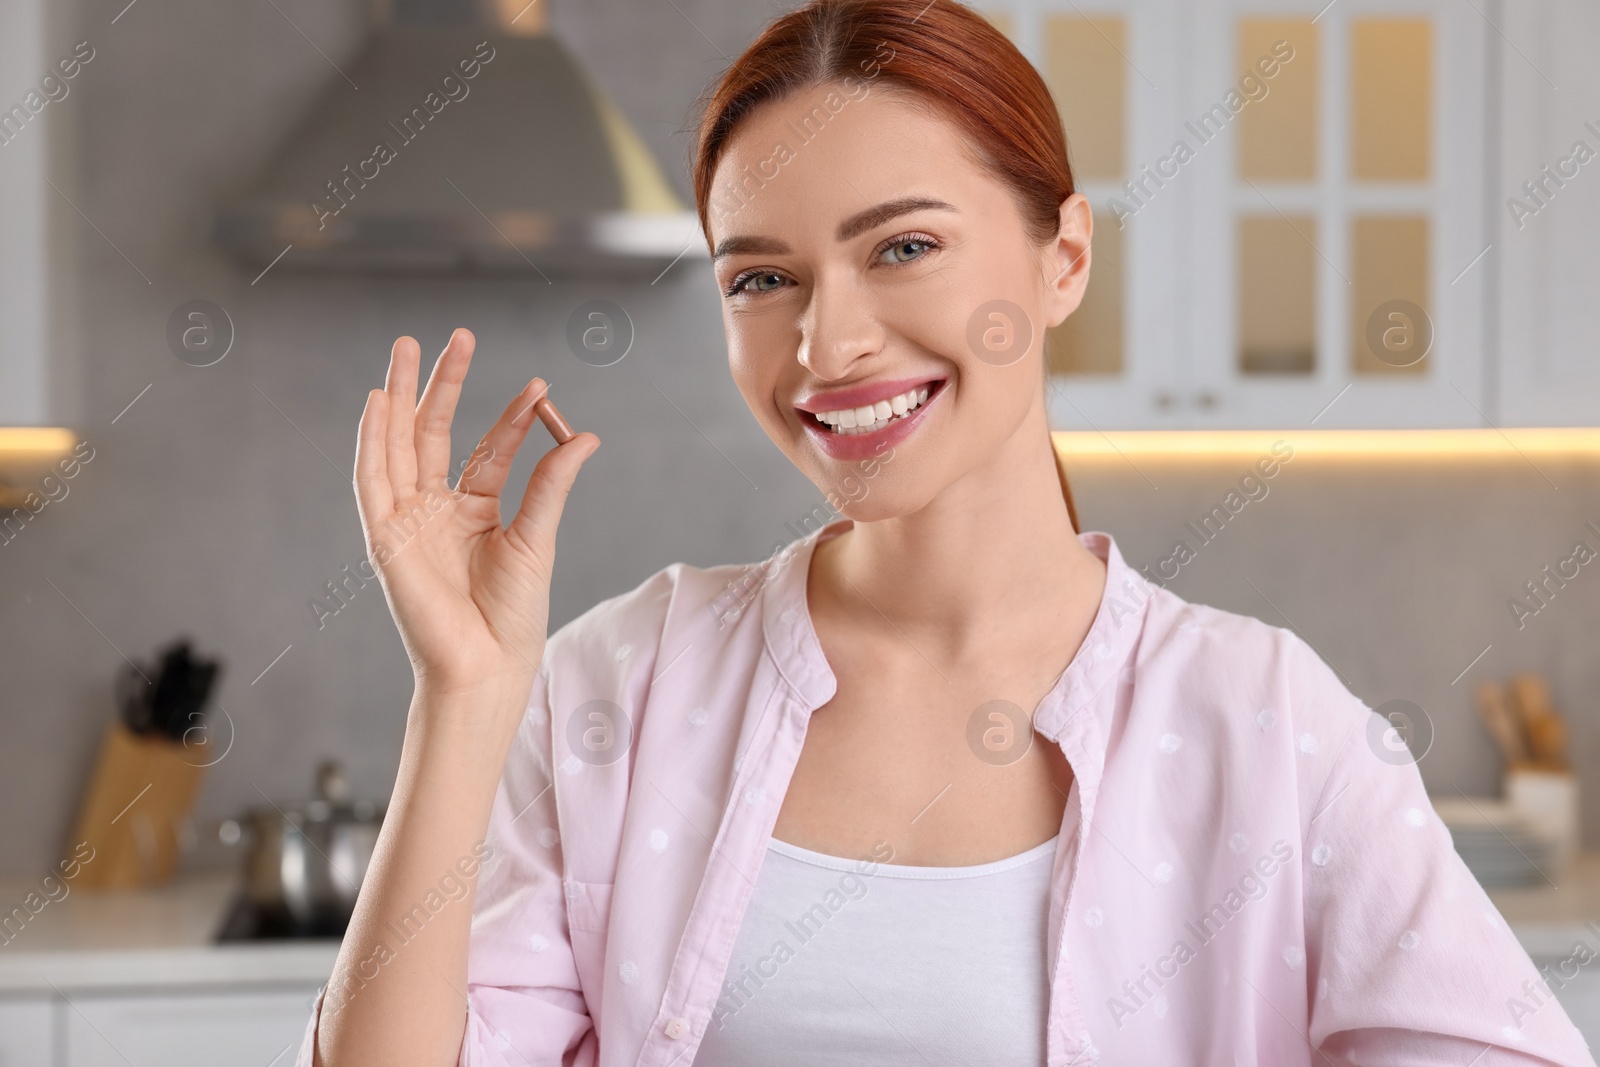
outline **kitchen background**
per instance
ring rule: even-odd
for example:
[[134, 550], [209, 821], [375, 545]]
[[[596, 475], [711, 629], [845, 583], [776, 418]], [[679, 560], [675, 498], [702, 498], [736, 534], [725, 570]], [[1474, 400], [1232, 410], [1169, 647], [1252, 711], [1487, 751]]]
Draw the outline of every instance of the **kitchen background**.
[[[0, 544], [0, 874], [37, 879], [60, 859], [109, 721], [117, 672], [181, 633], [226, 664], [212, 702], [233, 726], [232, 748], [203, 780], [184, 871], [231, 870], [239, 861], [207, 828], [266, 797], [305, 797], [319, 759], [342, 759], [354, 795], [383, 799], [393, 781], [411, 683], [407, 661], [375, 582], [320, 621], [310, 604], [364, 557], [349, 481], [356, 422], [367, 390], [380, 382], [392, 338], [409, 332], [432, 358], [456, 325], [472, 328], [480, 344], [457, 421], [458, 458], [528, 376], [546, 376], [570, 421], [605, 441], [567, 504], [554, 592], [553, 628], [677, 559], [703, 565], [764, 558], [821, 499], [766, 439], [729, 380], [717, 294], [699, 250], [630, 281], [534, 275], [405, 278], [294, 269], [295, 250], [263, 275], [216, 245], [215, 212], [251, 184], [361, 51], [370, 16], [364, 4], [291, 0], [1, 1], [0, 21], [46, 19], [38, 71], [9, 62], [0, 73], [0, 105], [11, 106], [80, 40], [94, 51], [70, 85], [0, 151], [0, 166], [48, 146], [50, 188], [28, 210], [49, 220], [45, 277], [8, 264], [5, 277], [49, 293], [48, 414], [94, 448], [67, 492]], [[1586, 566], [1520, 628], [1507, 602], [1584, 540], [1599, 548], [1600, 451], [1516, 449], [1511, 430], [1504, 448], [1480, 455], [1323, 457], [1307, 447], [1170, 584], [1180, 595], [1297, 629], [1371, 706], [1402, 698], [1425, 710], [1435, 735], [1420, 770], [1435, 795], [1496, 795], [1504, 763], [1473, 703], [1476, 682], [1536, 671], [1570, 725], [1569, 752], [1581, 781], [1600, 761], [1600, 566]], [[1465, 166], [1484, 206], [1435, 224], [1475, 228], [1450, 298], [1471, 305], [1478, 325], [1456, 329], [1474, 359], [1459, 389], [1423, 393], [1417, 417], [1391, 425], [1600, 425], [1591, 295], [1599, 282], [1600, 177], [1587, 165], [1518, 231], [1503, 202], [1588, 134], [1582, 126], [1511, 114], [1516, 87], [1558, 67], [1562, 111], [1600, 121], [1600, 85], [1551, 30], [1565, 11], [1595, 45], [1597, 21], [1569, 6], [1513, 2], [1451, 15], [1438, 46], [1441, 77], [1485, 75], [1481, 153]], [[538, 0], [554, 33], [631, 124], [685, 204], [689, 128], [697, 94], [782, 6], [721, 0]], [[1129, 454], [1067, 460], [1085, 527], [1111, 532], [1134, 566], [1157, 565], [1246, 472], [1258, 453]], [[1572, 381], [1516, 393], [1532, 370], [1513, 331], [1525, 269], [1532, 255], [1567, 319], [1538, 337], [1583, 338]], [[599, 297], [625, 308], [636, 334], [626, 358], [602, 368], [575, 358], [566, 338], [573, 309]], [[192, 299], [225, 308], [235, 335], [225, 359], [202, 368], [174, 357], [168, 317]], [[1342, 373], [1336, 368], [1250, 426], [1270, 426], [1288, 443], [1339, 422]], [[1146, 231], [1184, 229], [1177, 197], [1151, 203]], [[1600, 848], [1600, 785], [1582, 796], [1586, 845]], [[1094, 423], [1102, 394], [1065, 377], [1059, 386]], [[1102, 4], [1137, 26], [1154, 5]], [[1227, 430], [1225, 415], [1195, 414], [1192, 426]], [[1009, 17], [1025, 25], [1046, 5], [1025, 3]], [[1156, 91], [1128, 72], [1130, 100]], [[1108, 408], [1107, 423], [1129, 428], [1137, 418]], [[1540, 417], [1538, 395], [1570, 403]], [[1219, 98], [1235, 74], [1200, 95]], [[1401, 4], [1344, 5], [1382, 13]]]
[[[357, 794], [386, 795], [396, 763], [410, 687], [409, 666], [375, 584], [322, 624], [308, 603], [365, 555], [349, 485], [355, 426], [366, 390], [380, 383], [393, 337], [410, 332], [435, 354], [455, 325], [473, 328], [481, 345], [458, 417], [460, 454], [529, 375], [548, 377], [568, 417], [606, 442], [568, 504], [551, 620], [556, 626], [677, 559], [703, 565], [763, 558], [821, 498], [766, 439], [730, 383], [716, 293], [705, 260], [686, 257], [656, 281], [397, 279], [271, 271], [257, 282], [211, 241], [214, 209], [257, 176], [297, 120], [362, 45], [366, 14], [359, 4], [224, 4], [142, 0], [114, 22], [116, 4], [83, 4], [51, 34], [50, 58], [87, 39], [95, 56], [26, 137], [67, 128], [57, 173], [80, 213], [62, 212], [54, 237], [73, 253], [66, 312], [81, 379], [80, 435], [95, 452], [68, 490], [1, 549], [0, 676], [6, 678], [0, 754], [0, 870], [21, 874], [47, 868], [61, 846], [109, 715], [116, 669], [181, 632], [227, 663], [216, 697], [239, 731], [226, 765], [207, 777], [197, 815], [215, 819], [268, 796], [303, 794], [317, 757], [343, 757]], [[1593, 755], [1600, 712], [1600, 574], [1583, 573], [1520, 631], [1506, 601], [1573, 546], [1600, 517], [1600, 470], [1593, 460], [1515, 453], [1481, 460], [1293, 462], [1171, 585], [1180, 595], [1299, 629], [1370, 705], [1409, 698], [1433, 717], [1437, 740], [1420, 766], [1431, 789], [1491, 793], [1501, 763], [1473, 708], [1470, 681], [1526, 669], [1548, 675], [1556, 705], [1570, 714], [1575, 752]], [[775, 11], [767, 6], [697, 0], [656, 4], [598, 0], [552, 6], [551, 27], [638, 130], [687, 204], [687, 132], [698, 93]], [[1135, 566], [1155, 565], [1249, 468], [1252, 456], [1072, 465], [1084, 526], [1111, 532]], [[613, 367], [580, 362], [565, 343], [568, 314], [597, 296], [621, 304], [636, 327], [632, 351]], [[218, 303], [234, 321], [234, 348], [217, 364], [199, 369], [174, 358], [165, 335], [170, 313], [192, 298]], [[1565, 192], [1539, 224], [1593, 227], [1600, 204], [1600, 181]], [[1320, 403], [1288, 412], [1278, 426], [1309, 429]], [[1600, 842], [1600, 789], [1585, 810]], [[32, 80], [9, 70], [14, 97]], [[1456, 676], [1491, 643], [1468, 677]]]

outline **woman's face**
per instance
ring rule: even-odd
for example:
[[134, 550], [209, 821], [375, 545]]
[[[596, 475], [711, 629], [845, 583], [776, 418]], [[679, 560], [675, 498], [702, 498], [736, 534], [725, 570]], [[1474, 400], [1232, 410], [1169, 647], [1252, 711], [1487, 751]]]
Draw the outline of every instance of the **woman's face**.
[[976, 156], [959, 127], [903, 91], [857, 82], [819, 86], [759, 107], [741, 122], [716, 168], [709, 220], [733, 377], [767, 434], [843, 514], [866, 522], [917, 511], [952, 484], [1031, 446], [1046, 426], [1041, 386], [1043, 333], [1076, 308], [1087, 278], [1090, 214], [1081, 195], [1062, 204], [1062, 235], [1041, 248], [1029, 237], [1013, 193]]

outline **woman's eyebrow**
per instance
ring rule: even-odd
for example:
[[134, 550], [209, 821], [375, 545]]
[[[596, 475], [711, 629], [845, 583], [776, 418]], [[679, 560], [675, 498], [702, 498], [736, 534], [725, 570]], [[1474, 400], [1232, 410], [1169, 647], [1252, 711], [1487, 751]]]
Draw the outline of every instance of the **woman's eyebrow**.
[[893, 219], [918, 210], [958, 210], [951, 204], [929, 197], [912, 195], [883, 202], [846, 219], [838, 228], [836, 236], [839, 241], [843, 242]]
[[791, 250], [785, 243], [775, 238], [751, 235], [735, 235], [724, 239], [717, 247], [713, 255], [713, 260], [720, 259], [730, 255], [745, 254], [789, 254]]
[[[954, 206], [934, 198], [914, 195], [886, 201], [857, 213], [840, 224], [836, 234], [836, 239], [842, 242], [903, 215], [920, 210], [938, 210], [957, 211]], [[725, 239], [715, 248], [713, 260], [740, 254], [788, 254], [792, 251], [787, 244], [775, 238], [753, 235], [735, 235]]]

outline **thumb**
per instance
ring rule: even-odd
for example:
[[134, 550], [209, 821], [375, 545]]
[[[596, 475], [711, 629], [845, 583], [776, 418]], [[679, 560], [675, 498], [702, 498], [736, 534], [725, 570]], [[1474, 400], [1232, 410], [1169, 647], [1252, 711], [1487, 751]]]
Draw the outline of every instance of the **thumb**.
[[584, 432], [547, 452], [538, 462], [528, 482], [519, 510], [507, 531], [548, 559], [553, 550], [557, 529], [566, 499], [583, 464], [599, 448], [600, 440], [594, 433]]

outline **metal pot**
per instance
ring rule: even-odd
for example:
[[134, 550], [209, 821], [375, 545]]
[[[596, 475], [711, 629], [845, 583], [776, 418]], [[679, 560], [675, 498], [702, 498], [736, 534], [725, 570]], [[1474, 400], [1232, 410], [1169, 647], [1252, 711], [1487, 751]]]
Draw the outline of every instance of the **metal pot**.
[[371, 801], [348, 801], [348, 785], [339, 762], [326, 761], [317, 767], [317, 798], [298, 808], [271, 806], [252, 809], [219, 825], [219, 838], [230, 846], [250, 838], [244, 864], [244, 897], [259, 914], [304, 932], [340, 934], [348, 921], [377, 840], [385, 809]]

